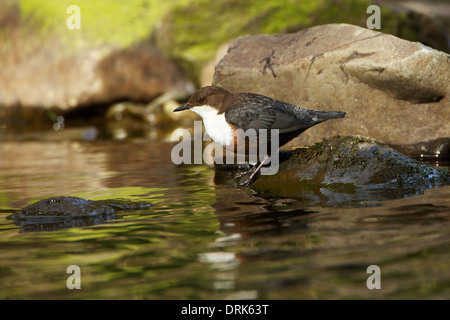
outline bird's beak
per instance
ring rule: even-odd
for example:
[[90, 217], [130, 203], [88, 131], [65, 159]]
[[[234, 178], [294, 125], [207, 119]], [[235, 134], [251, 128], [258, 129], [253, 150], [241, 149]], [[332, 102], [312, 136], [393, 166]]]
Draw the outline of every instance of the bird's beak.
[[175, 112], [186, 110], [190, 108], [187, 104], [183, 104], [185, 105], [180, 106], [177, 108], [172, 111]]

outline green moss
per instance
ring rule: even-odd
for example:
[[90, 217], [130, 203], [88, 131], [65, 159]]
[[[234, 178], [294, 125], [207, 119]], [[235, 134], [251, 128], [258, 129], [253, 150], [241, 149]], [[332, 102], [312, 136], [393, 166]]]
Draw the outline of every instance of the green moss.
[[[92, 44], [104, 43], [115, 44], [122, 47], [149, 37], [154, 24], [175, 4], [187, 1], [135, 0], [124, 1], [114, 0], [77, 0], [76, 2], [68, 0], [51, 0], [47, 1], [31, 0], [21, 0], [20, 5], [22, 19], [36, 26], [34, 31], [42, 35], [55, 34], [68, 41], [75, 41], [77, 45], [86, 40]], [[80, 7], [81, 30], [69, 30], [65, 24], [70, 15], [66, 11], [69, 6], [75, 4]]]

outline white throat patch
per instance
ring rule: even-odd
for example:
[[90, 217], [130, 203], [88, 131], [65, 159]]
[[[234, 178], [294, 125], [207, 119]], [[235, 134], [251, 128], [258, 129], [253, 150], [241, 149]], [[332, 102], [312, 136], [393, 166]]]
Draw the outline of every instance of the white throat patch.
[[202, 117], [205, 128], [209, 136], [217, 143], [223, 146], [229, 145], [233, 142], [233, 138], [234, 134], [231, 128], [225, 119], [225, 113], [218, 115], [218, 110], [208, 105], [204, 105], [200, 106], [192, 107], [190, 110], [196, 113]]

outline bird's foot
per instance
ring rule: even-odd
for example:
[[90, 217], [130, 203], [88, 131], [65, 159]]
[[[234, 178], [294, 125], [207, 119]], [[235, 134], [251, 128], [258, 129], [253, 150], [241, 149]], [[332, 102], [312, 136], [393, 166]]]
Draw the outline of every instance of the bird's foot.
[[259, 176], [260, 170], [257, 170], [257, 166], [255, 166], [250, 170], [242, 173], [238, 173], [234, 178], [240, 186], [248, 186], [252, 184]]
[[242, 186], [248, 186], [255, 182], [255, 181], [260, 175], [260, 170], [252, 172], [248, 178], [245, 178], [238, 183]]
[[[261, 168], [265, 165], [269, 158], [267, 154], [262, 161], [257, 163], [252, 169], [247, 172], [240, 174], [238, 178], [240, 181], [239, 180], [239, 185], [243, 186], [247, 186], [251, 184], [260, 176], [261, 172]], [[248, 178], [242, 178], [244, 177], [249, 174], [250, 174]]]

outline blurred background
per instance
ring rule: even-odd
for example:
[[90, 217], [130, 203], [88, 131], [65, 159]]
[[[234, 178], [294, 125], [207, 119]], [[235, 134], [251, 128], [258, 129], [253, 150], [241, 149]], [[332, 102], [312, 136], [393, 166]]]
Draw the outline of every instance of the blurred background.
[[[4, 0], [0, 5], [0, 140], [19, 133], [24, 140], [29, 138], [25, 133], [94, 125], [84, 130], [65, 131], [64, 136], [86, 139], [150, 135], [149, 126], [162, 132], [173, 129], [181, 121], [171, 111], [178, 102], [187, 99], [196, 88], [211, 84], [215, 65], [226, 52], [231, 41], [237, 37], [248, 34], [265, 34], [292, 33], [316, 25], [331, 23], [347, 23], [365, 27], [368, 18], [367, 7], [373, 3], [381, 7], [381, 31], [412, 41], [419, 41], [426, 45], [444, 52], [449, 52], [450, 4], [443, 0], [382, 1], [358, 0], [302, 0], [263, 1], [147, 0], [114, 1], [90, 0], [66, 1]], [[32, 139], [41, 138], [47, 139], [49, 135], [33, 135]], [[79, 10], [72, 11], [70, 5], [76, 5]]]

